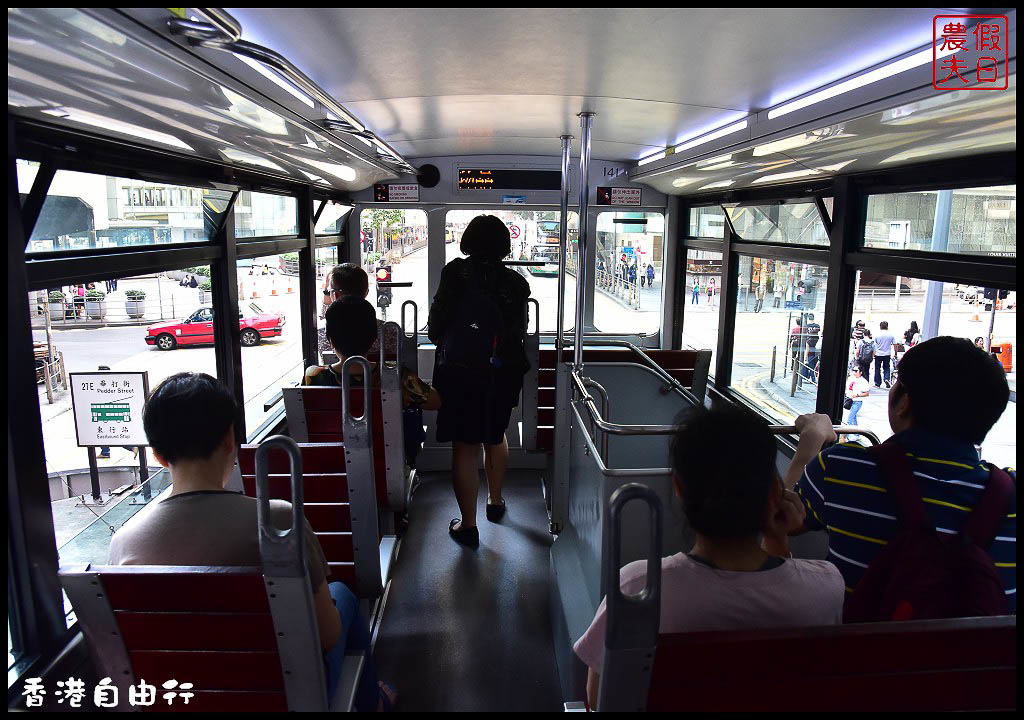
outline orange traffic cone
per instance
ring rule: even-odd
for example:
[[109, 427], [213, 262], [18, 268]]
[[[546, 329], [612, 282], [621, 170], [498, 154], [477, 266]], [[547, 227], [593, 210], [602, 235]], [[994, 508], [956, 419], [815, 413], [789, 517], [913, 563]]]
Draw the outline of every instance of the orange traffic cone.
[[271, 295], [273, 296], [277, 296], [276, 284], [276, 280], [275, 278], [271, 278]]

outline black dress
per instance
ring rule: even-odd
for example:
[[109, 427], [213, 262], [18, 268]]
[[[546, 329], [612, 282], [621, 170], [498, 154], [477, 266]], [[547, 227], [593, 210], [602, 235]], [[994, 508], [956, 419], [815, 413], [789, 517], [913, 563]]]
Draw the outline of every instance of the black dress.
[[442, 406], [438, 412], [436, 439], [440, 442], [457, 441], [466, 443], [495, 445], [501, 443], [513, 409], [518, 403], [523, 375], [530, 368], [523, 345], [526, 328], [526, 301], [530, 294], [529, 284], [520, 274], [495, 261], [474, 256], [467, 259], [457, 258], [444, 267], [438, 291], [430, 308], [428, 322], [428, 336], [434, 344], [440, 346], [464, 296], [471, 278], [493, 298], [501, 313], [503, 330], [495, 352], [501, 361], [501, 367], [474, 371], [461, 368], [456, 370], [435, 364], [432, 382], [442, 396]]

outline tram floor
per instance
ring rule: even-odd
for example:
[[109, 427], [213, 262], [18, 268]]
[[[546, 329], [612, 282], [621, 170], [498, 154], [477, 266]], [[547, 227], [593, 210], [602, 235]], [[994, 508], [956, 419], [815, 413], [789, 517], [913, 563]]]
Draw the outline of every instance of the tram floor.
[[453, 542], [447, 531], [450, 520], [459, 515], [448, 473], [425, 473], [411, 501], [408, 529], [403, 538], [375, 646], [375, 658], [380, 678], [397, 686], [399, 711], [561, 711], [562, 700], [553, 650], [549, 604], [549, 551], [552, 540], [539, 477], [536, 471], [511, 471], [503, 492], [509, 510], [500, 523], [489, 523], [485, 517], [486, 485], [481, 481], [478, 515], [480, 546], [475, 551]]

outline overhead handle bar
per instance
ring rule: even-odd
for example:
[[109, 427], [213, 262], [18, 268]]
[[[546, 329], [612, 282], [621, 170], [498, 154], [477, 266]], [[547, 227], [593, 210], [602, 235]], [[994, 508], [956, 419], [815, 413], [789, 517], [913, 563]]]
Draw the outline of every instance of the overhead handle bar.
[[[260, 443], [255, 453], [255, 466], [260, 552], [265, 575], [278, 577], [297, 577], [306, 575], [304, 531], [302, 455], [295, 441], [286, 436], [274, 435]], [[268, 457], [271, 448], [279, 448], [289, 455], [291, 498], [291, 527], [286, 530], [277, 529], [270, 512], [269, 466]]]

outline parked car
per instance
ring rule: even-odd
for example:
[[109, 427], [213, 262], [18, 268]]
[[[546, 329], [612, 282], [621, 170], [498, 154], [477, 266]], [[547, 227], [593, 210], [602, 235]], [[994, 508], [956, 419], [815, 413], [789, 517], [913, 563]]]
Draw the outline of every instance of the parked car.
[[[158, 323], [148, 327], [145, 339], [146, 343], [165, 351], [173, 350], [179, 345], [213, 344], [214, 340], [214, 314], [212, 306], [205, 306], [198, 309], [186, 319]], [[257, 345], [265, 338], [281, 336], [286, 319], [283, 314], [265, 312], [254, 304], [250, 304], [248, 309], [252, 312], [248, 314], [239, 311], [239, 317], [242, 346], [250, 347]]]

